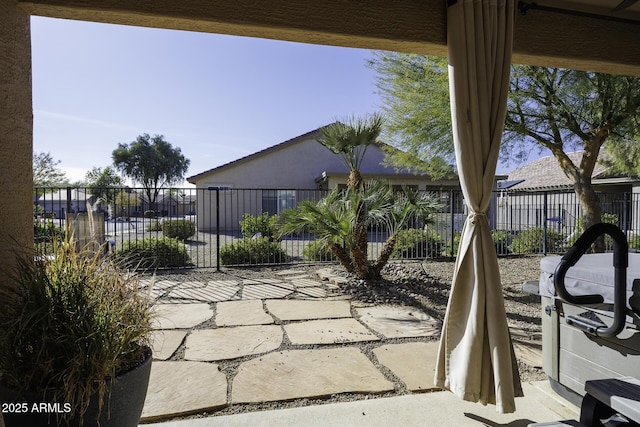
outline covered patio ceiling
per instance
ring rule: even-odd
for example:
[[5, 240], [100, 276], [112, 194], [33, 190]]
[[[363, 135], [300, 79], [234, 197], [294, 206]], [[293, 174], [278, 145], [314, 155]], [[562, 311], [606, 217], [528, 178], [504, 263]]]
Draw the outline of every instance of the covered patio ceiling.
[[[111, 0], [34, 0], [18, 3], [20, 8], [32, 15], [141, 26], [218, 33], [287, 40], [300, 42], [440, 55], [446, 56], [446, 0], [407, 0], [391, 2], [384, 0], [335, 0], [287, 2], [267, 0], [218, 0], [214, 2], [203, 0], [183, 0], [179, 2], [165, 0], [147, 1]], [[640, 76], [640, 3], [627, 0], [622, 10], [612, 11], [624, 0], [539, 0], [519, 2], [528, 11], [517, 18], [514, 46], [513, 62], [518, 63], [579, 69]]]

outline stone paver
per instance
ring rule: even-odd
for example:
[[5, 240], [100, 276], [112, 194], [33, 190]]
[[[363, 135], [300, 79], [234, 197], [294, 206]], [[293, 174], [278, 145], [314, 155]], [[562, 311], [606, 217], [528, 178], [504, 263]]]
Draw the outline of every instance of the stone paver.
[[318, 299], [327, 297], [327, 290], [322, 288], [312, 287], [307, 287], [303, 288], [298, 288], [296, 292], [300, 298], [305, 299]]
[[167, 360], [174, 354], [186, 336], [186, 331], [170, 330], [165, 330], [161, 331], [153, 331], [150, 336], [151, 346], [153, 353], [153, 358], [156, 360]]
[[293, 276], [297, 275], [306, 274], [305, 270], [299, 269], [285, 269], [287, 270], [282, 270], [275, 273], [276, 276]]
[[279, 319], [288, 321], [297, 320], [307, 320], [327, 318], [336, 318], [351, 317], [350, 304], [345, 301], [313, 301], [291, 300], [267, 300], [265, 304], [268, 311]]
[[142, 421], [150, 421], [164, 417], [208, 411], [223, 408], [227, 403], [227, 382], [226, 375], [218, 370], [218, 366], [214, 364], [197, 362], [173, 361], [168, 362], [154, 361], [152, 364], [149, 385], [142, 415]]
[[336, 393], [352, 392], [357, 393], [380, 393], [393, 390], [393, 384], [387, 380], [357, 348], [341, 348], [337, 349], [311, 350], [295, 350], [272, 353], [253, 359], [240, 365], [232, 384], [232, 403], [249, 403], [329, 396]]
[[359, 308], [356, 309], [361, 321], [369, 327], [387, 338], [424, 337], [439, 336], [441, 328], [440, 322], [416, 308], [403, 306], [387, 305], [377, 306]]
[[404, 382], [408, 389], [412, 391], [421, 391], [438, 389], [434, 384], [434, 378], [438, 347], [439, 343], [435, 341], [426, 343], [408, 343], [384, 345], [373, 350], [373, 352], [380, 363], [384, 365], [392, 371], [400, 380]]
[[283, 334], [280, 326], [270, 325], [257, 325], [253, 326], [242, 326], [230, 328], [224, 328], [195, 330], [187, 337], [185, 355], [185, 360], [208, 361], [225, 360], [272, 351], [280, 347], [283, 339]]
[[158, 304], [154, 306], [155, 310], [156, 318], [153, 325], [153, 329], [175, 329], [190, 328], [199, 324], [212, 318], [214, 312], [208, 304], [198, 303], [192, 304]]
[[262, 300], [253, 300], [233, 301], [219, 302], [216, 306], [216, 311], [215, 322], [218, 327], [225, 326], [258, 325], [263, 324], [270, 324], [274, 323], [274, 319], [264, 311]]
[[225, 301], [233, 299], [240, 289], [238, 286], [202, 286], [204, 287], [180, 288], [172, 290], [169, 295], [169, 298], [177, 298], [207, 302], [214, 302]]
[[304, 279], [293, 279], [291, 282], [297, 287], [318, 287], [322, 286], [322, 282], [321, 282], [317, 280], [310, 279], [306, 279], [302, 278]]
[[530, 334], [518, 328], [510, 328], [510, 333], [515, 354], [517, 359], [521, 360], [528, 365], [535, 367], [542, 368], [542, 338], [540, 333], [536, 333]]
[[206, 283], [198, 281], [185, 281], [187, 282], [183, 282], [178, 286], [183, 289], [194, 288], [201, 288], [206, 286]]
[[294, 292], [295, 288], [292, 284], [280, 283], [275, 284], [267, 284], [245, 285], [242, 291], [242, 300], [253, 299], [282, 298], [286, 297]]
[[262, 279], [243, 279], [242, 282], [243, 285], [250, 285], [269, 284], [281, 284], [283, 280], [284, 279], [275, 279], [266, 278]]
[[368, 341], [377, 341], [380, 339], [368, 330], [356, 320], [351, 318], [339, 319], [315, 320], [287, 324], [284, 328], [291, 342], [295, 345], [344, 343]]

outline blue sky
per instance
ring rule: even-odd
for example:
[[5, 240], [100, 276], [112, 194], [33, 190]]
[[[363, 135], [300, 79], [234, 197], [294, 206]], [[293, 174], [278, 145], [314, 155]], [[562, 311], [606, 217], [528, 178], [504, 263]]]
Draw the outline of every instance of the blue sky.
[[[381, 110], [381, 101], [376, 93], [375, 74], [365, 63], [372, 55], [369, 50], [322, 46], [251, 38], [32, 17], [33, 98], [34, 116], [34, 152], [51, 152], [71, 181], [81, 180], [90, 168], [111, 166], [111, 153], [119, 143], [131, 143], [140, 134], [161, 134], [191, 160], [188, 177], [300, 135], [347, 116], [368, 114]], [[497, 173], [505, 173], [505, 167], [499, 165]]]
[[380, 110], [380, 102], [375, 92], [374, 73], [365, 65], [371, 51], [191, 32], [152, 29], [34, 17], [32, 23], [34, 134], [34, 152], [51, 152], [71, 180], [80, 180], [92, 166], [104, 167], [111, 164], [111, 153], [119, 143], [129, 143], [142, 133], [161, 134], [174, 146], [179, 147], [191, 163], [187, 176], [193, 175], [310, 131], [344, 116], [371, 113]]

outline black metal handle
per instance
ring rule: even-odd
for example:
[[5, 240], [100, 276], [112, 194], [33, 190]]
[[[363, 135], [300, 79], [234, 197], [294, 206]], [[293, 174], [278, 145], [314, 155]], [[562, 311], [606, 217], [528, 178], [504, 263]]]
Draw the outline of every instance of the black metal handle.
[[[615, 270], [614, 281], [614, 321], [611, 327], [606, 328], [598, 327], [594, 334], [601, 336], [614, 336], [621, 332], [624, 327], [626, 314], [626, 270], [628, 266], [628, 245], [625, 234], [614, 224], [598, 223], [586, 230], [565, 254], [556, 268], [554, 274], [554, 285], [559, 298], [565, 302], [578, 305], [587, 304], [598, 304], [604, 301], [603, 295], [596, 294], [575, 296], [569, 293], [566, 288], [564, 282], [566, 274], [569, 268], [575, 265], [591, 246], [594, 241], [602, 234], [608, 234], [614, 240], [613, 265]], [[588, 329], [587, 332], [594, 333]]]

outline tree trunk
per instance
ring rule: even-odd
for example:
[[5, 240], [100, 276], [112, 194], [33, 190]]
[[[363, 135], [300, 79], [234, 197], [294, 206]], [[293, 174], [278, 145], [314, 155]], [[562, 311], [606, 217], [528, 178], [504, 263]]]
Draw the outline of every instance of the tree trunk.
[[381, 276], [381, 271], [388, 262], [392, 254], [396, 244], [397, 239], [397, 235], [395, 234], [387, 239], [384, 244], [378, 259], [372, 268], [376, 276], [379, 277]]
[[362, 190], [363, 184], [363, 179], [361, 173], [357, 170], [355, 169], [350, 171], [347, 183], [347, 187], [351, 189], [358, 190]]
[[[601, 222], [601, 210], [598, 198], [592, 186], [590, 177], [581, 176], [574, 182], [574, 189], [583, 209], [582, 223], [583, 227], [582, 232], [583, 232], [594, 224]], [[604, 252], [604, 239], [602, 235], [592, 246], [592, 251], [598, 253]]]
[[370, 279], [370, 265], [368, 259], [368, 246], [367, 225], [366, 221], [367, 213], [367, 209], [366, 205], [363, 201], [359, 201], [357, 209], [357, 214], [355, 219], [354, 234], [354, 245], [351, 249], [351, 258], [354, 265], [354, 268], [358, 276], [363, 279]]
[[349, 255], [345, 249], [337, 243], [333, 243], [330, 247], [332, 254], [336, 257], [346, 270], [350, 273], [354, 272], [354, 269], [352, 261]]

